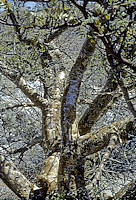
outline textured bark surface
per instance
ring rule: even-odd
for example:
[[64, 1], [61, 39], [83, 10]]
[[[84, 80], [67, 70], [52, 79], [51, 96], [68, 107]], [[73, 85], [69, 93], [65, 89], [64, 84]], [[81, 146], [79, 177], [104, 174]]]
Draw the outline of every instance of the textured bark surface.
[[128, 133], [130, 133], [134, 136], [136, 135], [135, 128], [135, 122], [133, 117], [129, 117], [131, 118], [126, 118], [123, 120], [121, 120], [110, 125], [106, 126], [91, 133], [89, 133], [83, 136], [80, 136], [79, 141], [79, 145], [81, 145], [82, 152], [82, 156], [83, 154], [86, 156], [90, 154], [91, 154], [95, 153], [99, 151], [108, 145], [112, 134], [114, 135], [115, 134], [119, 136], [121, 138], [122, 142], [126, 142], [128, 139]]
[[[43, 126], [45, 123], [45, 127], [43, 129], [43, 147], [46, 153], [47, 149], [47, 159], [45, 160], [42, 172], [37, 178], [40, 187], [44, 191], [52, 192], [59, 188], [61, 192], [67, 190], [68, 193], [71, 190], [80, 197], [86, 194], [86, 199], [89, 199], [85, 186], [84, 175], [84, 158], [80, 158], [80, 154], [84, 156], [98, 152], [109, 144], [111, 136], [114, 134], [119, 135], [124, 143], [128, 138], [128, 133], [132, 133], [132, 135], [135, 135], [133, 117], [128, 118], [118, 122], [113, 123], [112, 125], [106, 126], [94, 132], [79, 136], [78, 127], [75, 114], [76, 110], [76, 100], [78, 96], [78, 91], [71, 102], [71, 95], [74, 95], [76, 90], [79, 90], [80, 80], [76, 88], [74, 84], [74, 89], [68, 89], [73, 87], [72, 83], [66, 88], [62, 106], [61, 108], [61, 100], [63, 92], [63, 80], [58, 79], [56, 84], [52, 92], [53, 96], [53, 100], [50, 99], [50, 104], [48, 104], [48, 110], [45, 106], [45, 101], [48, 102], [48, 96], [45, 94], [45, 98], [41, 98], [38, 94], [34, 92], [21, 80], [19, 82], [19, 86], [22, 91], [27, 97], [31, 96], [31, 100], [36, 106], [40, 107], [43, 113]], [[34, 194], [42, 191], [39, 188], [33, 189], [33, 185], [21, 174], [11, 162], [7, 165], [2, 164], [6, 161], [2, 161], [1, 168], [1, 178], [7, 185], [7, 186], [19, 196], [28, 199], [31, 191], [31, 194], [36, 195]], [[116, 82], [112, 83], [110, 77], [105, 86], [104, 94], [100, 94], [100, 105], [112, 102], [113, 98], [111, 91], [117, 88]], [[60, 109], [64, 109], [62, 113], [62, 118], [63, 136], [64, 142], [68, 144], [61, 149], [61, 153], [60, 155], [59, 140], [61, 139], [60, 120]], [[97, 111], [96, 119], [92, 117], [94, 123], [106, 107], [101, 106], [96, 107], [98, 102], [96, 97], [93, 104], [92, 104]], [[6, 68], [2, 68], [2, 63], [1, 66], [1, 70], [3, 70], [3, 74], [13, 81], [17, 81], [16, 76], [7, 73]], [[77, 69], [81, 75], [85, 70], [78, 69], [78, 65], [74, 65], [71, 71]], [[76, 73], [70, 72], [71, 79], [76, 80]], [[5, 166], [13, 166], [15, 167], [9, 167], [15, 170], [10, 170], [11, 174], [4, 171], [10, 169]], [[15, 183], [17, 175], [19, 182]], [[90, 130], [92, 123], [88, 124]], [[87, 111], [87, 117], [91, 116]], [[66, 136], [68, 132], [68, 141]], [[26, 182], [26, 186], [24, 185], [24, 181]], [[87, 57], [86, 60], [91, 59]], [[85, 62], [87, 66], [88, 61]], [[83, 159], [82, 163], [79, 162]], [[77, 78], [79, 75], [77, 72]], [[52, 153], [48, 153], [51, 151], [52, 149]], [[85, 121], [83, 119], [82, 123]], [[18, 82], [14, 83], [18, 84]], [[88, 130], [87, 128], [85, 132]], [[59, 151], [58, 153], [55, 151]]]
[[[42, 107], [42, 137], [43, 139], [42, 146], [44, 150], [46, 157], [46, 158], [43, 165], [41, 173], [37, 178], [37, 180], [40, 184], [40, 185], [44, 187], [44, 184], [48, 186], [48, 193], [55, 191], [58, 187], [58, 172], [60, 157], [60, 149], [61, 133], [60, 122], [61, 102], [64, 88], [65, 76], [65, 72], [62, 68], [58, 73], [55, 79], [52, 76], [54, 75], [54, 71], [55, 70], [50, 67], [49, 68], [49, 72], [48, 76], [54, 80], [53, 84], [47, 88], [45, 86], [45, 92], [44, 90], [45, 98], [48, 99], [48, 107], [46, 108]], [[59, 61], [62, 62], [62, 56], [60, 51], [57, 51], [57, 57], [59, 53]], [[43, 68], [45, 64], [43, 59], [42, 60]]]
[[48, 192], [51, 193], [49, 192], [53, 192], [57, 189], [58, 181], [58, 172], [60, 157], [60, 153], [53, 153], [51, 157], [50, 155], [44, 162], [44, 165], [41, 173], [38, 177], [37, 175], [38, 184], [39, 182], [42, 187], [43, 187], [45, 183], [47, 184]]
[[61, 114], [61, 124], [62, 130], [63, 140], [65, 144], [69, 144], [68, 143], [70, 139], [69, 130], [71, 127], [76, 118], [76, 105], [79, 94], [80, 87], [83, 76], [84, 73], [91, 60], [93, 54], [95, 49], [95, 45], [93, 42], [93, 44], [91, 43], [89, 38], [87, 38], [84, 43], [78, 57], [77, 57], [76, 61], [71, 70], [69, 76], [67, 86], [64, 92], [62, 103]]
[[5, 156], [1, 155], [0, 156], [0, 177], [7, 186], [20, 198], [23, 198], [27, 200], [29, 199], [29, 197], [31, 190], [35, 190], [40, 189], [35, 185], [34, 185], [22, 174], [21, 173], [16, 167], [13, 163], [13, 162], [8, 160]]
[[[91, 43], [89, 38], [87, 38], [84, 43], [74, 65], [73, 66], [70, 72], [68, 80], [66, 89], [65, 89], [62, 101], [61, 114], [61, 122], [63, 145], [62, 152], [60, 160], [59, 169], [59, 176], [58, 174], [59, 184], [58, 182], [59, 191], [61, 192], [65, 191], [67, 194], [70, 192], [71, 178], [73, 175], [76, 164], [75, 163], [75, 159], [77, 151], [77, 147], [74, 143], [72, 139], [72, 135], [78, 135], [78, 130], [76, 124], [75, 126], [76, 116], [76, 107], [77, 99], [79, 95], [80, 87], [83, 76], [84, 73], [91, 59], [95, 49], [95, 44], [93, 43], [94, 44]], [[72, 128], [73, 123], [75, 128], [74, 134], [72, 134], [73, 130]], [[76, 176], [76, 180], [79, 177], [77, 176]], [[75, 181], [78, 182], [77, 180]]]
[[89, 197], [88, 192], [86, 188], [85, 177], [85, 161], [86, 161], [85, 157], [82, 157], [82, 155], [77, 155], [77, 159], [74, 172], [75, 178], [76, 188], [77, 194], [77, 198], [80, 199], [85, 200], [89, 200]]
[[90, 131], [92, 127], [96, 122], [99, 118], [101, 116], [106, 112], [109, 107], [108, 104], [113, 101], [113, 103], [115, 99], [114, 98], [115, 94], [113, 93], [117, 88], [118, 84], [117, 83], [114, 79], [113, 75], [111, 74], [110, 74], [104, 87], [101, 92], [97, 96], [89, 106], [88, 110], [87, 108], [80, 120], [78, 125], [79, 129], [80, 136], [81, 135], [83, 135], [89, 132], [91, 132]]
[[48, 104], [48, 101], [44, 98], [42, 98], [38, 93], [37, 94], [35, 90], [28, 86], [28, 85], [23, 78], [17, 75], [14, 71], [12, 72], [11, 73], [9, 67], [5, 65], [5, 64], [0, 61], [0, 72], [6, 77], [14, 83], [17, 87], [21, 89], [21, 90], [34, 104], [40, 108], [47, 108]]

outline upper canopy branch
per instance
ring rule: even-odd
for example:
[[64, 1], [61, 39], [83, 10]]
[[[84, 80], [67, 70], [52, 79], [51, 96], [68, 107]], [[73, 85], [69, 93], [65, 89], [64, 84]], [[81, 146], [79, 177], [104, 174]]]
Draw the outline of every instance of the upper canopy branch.
[[127, 87], [125, 87], [121, 73], [120, 68], [119, 70], [119, 66], [116, 65], [114, 61], [114, 57], [113, 56], [108, 54], [108, 51], [107, 53], [107, 57], [110, 64], [110, 65], [115, 73], [114, 74], [115, 78], [116, 78], [119, 85], [122, 91], [127, 104], [129, 109], [135, 118], [136, 116], [136, 112], [132, 103], [129, 97], [129, 95]]

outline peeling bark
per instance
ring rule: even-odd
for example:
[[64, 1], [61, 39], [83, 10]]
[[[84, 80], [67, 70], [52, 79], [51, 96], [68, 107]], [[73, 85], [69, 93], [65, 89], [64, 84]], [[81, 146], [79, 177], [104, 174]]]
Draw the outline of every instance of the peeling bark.
[[[43, 126], [42, 131], [42, 135], [43, 139], [42, 146], [46, 156], [42, 170], [41, 174], [39, 175], [37, 179], [40, 184], [41, 182], [43, 186], [46, 182], [48, 186], [48, 192], [52, 192], [56, 190], [58, 187], [58, 172], [60, 157], [60, 144], [61, 138], [60, 119], [61, 101], [62, 97], [64, 88], [65, 76], [65, 72], [61, 67], [61, 71], [59, 71], [55, 80], [53, 81], [55, 82], [51, 87], [47, 88], [45, 86], [45, 98], [47, 98], [49, 102], [48, 106], [46, 109], [42, 109], [42, 122]], [[63, 62], [61, 53], [62, 52], [58, 51], [53, 53], [58, 55], [61, 62]], [[54, 72], [50, 67], [49, 70], [50, 78], [54, 73]], [[43, 67], [45, 65], [45, 61], [42, 56], [42, 63]], [[53, 43], [54, 49], [56, 49], [56, 48]]]
[[43, 69], [47, 68], [48, 66], [48, 77], [53, 80], [53, 84], [50, 85], [48, 82], [46, 84], [46, 77], [45, 80], [43, 81], [44, 83], [44, 98], [47, 99], [48, 99], [48, 106], [45, 110], [43, 107], [42, 111], [42, 115], [43, 133], [42, 132], [43, 140], [43, 144], [49, 148], [50, 145], [54, 145], [54, 141], [56, 144], [56, 141], [60, 140], [61, 136], [60, 121], [60, 117], [61, 101], [63, 94], [65, 79], [65, 69], [63, 66], [63, 55], [55, 45], [52, 41], [51, 45], [53, 49], [54, 50], [49, 53], [53, 56], [57, 56], [58, 59], [59, 57], [59, 61], [61, 64], [62, 65], [60, 70], [57, 75], [57, 77], [54, 71], [54, 68], [50, 67], [46, 60], [46, 57], [41, 56], [41, 60]]
[[55, 191], [56, 189], [57, 191], [58, 179], [58, 171], [59, 165], [60, 155], [59, 151], [57, 154], [56, 152], [50, 156], [44, 161], [44, 165], [41, 173], [38, 177], [37, 175], [38, 184], [39, 182], [41, 187], [42, 185], [42, 188], [45, 184], [46, 183], [48, 188], [48, 192], [50, 193]]
[[0, 155], [0, 177], [7, 186], [20, 198], [27, 200], [29, 199], [30, 192], [33, 190], [35, 190], [40, 189], [35, 185], [34, 185], [22, 174], [21, 173], [16, 167], [13, 163], [13, 162], [8, 160], [7, 158], [2, 155]]
[[[43, 98], [27, 85], [22, 77], [18, 76], [16, 72], [10, 73], [8, 68], [0, 62], [0, 71], [21, 89], [21, 90], [34, 104], [42, 110], [42, 117], [43, 131], [42, 135], [43, 139], [42, 146], [47, 158], [44, 162], [43, 170], [37, 178], [39, 184], [41, 188], [39, 188], [29, 182], [16, 168], [13, 163], [2, 156], [0, 158], [0, 177], [20, 198], [24, 198], [27, 200], [31, 195], [34, 200], [37, 192], [41, 192], [42, 198], [45, 198], [47, 188], [49, 193], [53, 192], [58, 188], [60, 193], [64, 192], [68, 193], [72, 191], [77, 194], [78, 199], [89, 199], [85, 185], [84, 172], [85, 156], [95, 153], [100, 150], [109, 145], [111, 137], [114, 135], [119, 135], [123, 142], [128, 139], [128, 132], [133, 132], [133, 135], [135, 135], [134, 123], [133, 118], [128, 118], [119, 122], [113, 123], [112, 125], [104, 127], [92, 133], [89, 133], [94, 124], [103, 113], [107, 110], [110, 103], [113, 102], [116, 98], [112, 92], [117, 89], [117, 84], [114, 80], [112, 74], [108, 79], [105, 86], [101, 92], [96, 98], [81, 118], [78, 127], [76, 119], [76, 104], [83, 75], [87, 67], [95, 49], [95, 44], [91, 44], [90, 40], [87, 38], [69, 75], [69, 79], [62, 99], [63, 81], [55, 80], [55, 84], [52, 89], [51, 98], [47, 95]], [[15, 31], [20, 41], [33, 46], [35, 41], [23, 38], [23, 33], [21, 33], [21, 27], [17, 22], [15, 14], [7, 7], [8, 14], [15, 28]], [[86, 19], [87, 15], [86, 10], [87, 1], [84, 1], [83, 7], [73, 2], [79, 10], [80, 8]], [[48, 50], [43, 53], [43, 61], [46, 65], [46, 59], [51, 60], [52, 58]], [[59, 145], [58, 140], [61, 140], [63, 148], [50, 153], [54, 146]], [[102, 39], [107, 49], [109, 48], [109, 44], [106, 41], [106, 35]], [[37, 44], [36, 46], [40, 48], [40, 44], [36, 38]], [[62, 130], [60, 130], [60, 111], [61, 113], [61, 126]], [[57, 37], [57, 31], [52, 38]], [[114, 54], [114, 53], [112, 49], [108, 51]], [[113, 55], [119, 60], [117, 55]], [[123, 57], [119, 59], [123, 61]], [[124, 61], [125, 65], [128, 61]], [[115, 143], [119, 143], [118, 139]], [[79, 135], [80, 132], [81, 138]], [[51, 41], [52, 37], [50, 37]]]

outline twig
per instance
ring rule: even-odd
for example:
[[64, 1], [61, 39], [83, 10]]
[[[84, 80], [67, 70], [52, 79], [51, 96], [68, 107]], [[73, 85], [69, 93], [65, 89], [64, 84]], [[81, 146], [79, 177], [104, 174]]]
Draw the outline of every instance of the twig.
[[42, 140], [42, 137], [40, 136], [35, 138], [30, 142], [26, 144], [26, 146], [20, 148], [14, 151], [13, 154], [20, 153], [22, 154], [20, 155], [22, 155], [31, 148], [37, 144], [41, 144]]
[[129, 97], [128, 89], [125, 87], [122, 77], [120, 77], [117, 75], [116, 77], [119, 85], [122, 91], [127, 104], [129, 109], [133, 115], [135, 118], [136, 116], [136, 110], [135, 110], [133, 105]]
[[8, 107], [4, 108], [1, 109], [2, 113], [3, 112], [6, 110], [12, 109], [11, 110], [15, 108], [24, 107], [31, 107], [35, 106], [35, 104], [30, 102], [31, 103], [24, 102], [24, 103], [13, 105], [9, 105]]

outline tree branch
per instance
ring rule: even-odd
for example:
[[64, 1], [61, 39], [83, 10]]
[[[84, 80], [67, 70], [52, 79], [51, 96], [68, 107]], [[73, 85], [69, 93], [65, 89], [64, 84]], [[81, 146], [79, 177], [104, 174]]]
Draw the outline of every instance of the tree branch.
[[111, 137], [105, 153], [103, 156], [101, 163], [100, 163], [98, 171], [97, 170], [96, 174], [91, 183], [89, 186], [89, 187], [94, 188], [94, 187], [96, 188], [100, 180], [100, 178], [102, 174], [103, 168], [104, 170], [104, 165], [105, 165], [107, 160], [110, 156], [110, 153], [111, 155], [113, 149], [115, 146], [118, 140], [118, 138], [117, 134], [113, 134], [112, 136], [111, 134]]
[[106, 126], [91, 133], [87, 133], [86, 135], [80, 137], [78, 142], [81, 147], [81, 154], [83, 154], [85, 156], [95, 153], [103, 149], [103, 148], [108, 146], [110, 139], [112, 134], [118, 134], [119, 136], [122, 140], [122, 142], [125, 142], [130, 139], [129, 134], [133, 135], [134, 136], [136, 135], [135, 126], [136, 125], [133, 117], [128, 117], [123, 120], [116, 122], [113, 123], [113, 124]]
[[52, 33], [50, 33], [50, 34], [46, 40], [44, 41], [48, 43], [57, 38], [59, 37], [57, 36], [59, 36], [70, 27], [77, 27], [81, 25], [81, 22], [77, 22], [79, 23], [72, 24], [68, 24], [66, 23], [62, 25], [55, 27], [54, 28], [54, 29], [58, 29]]
[[109, 55], [110, 56], [114, 56], [112, 57], [119, 62], [121, 64], [123, 64], [129, 66], [131, 70], [132, 69], [135, 73], [136, 72], [136, 68], [135, 64], [134, 64], [130, 61], [122, 56], [121, 54], [114, 52], [114, 50], [111, 44], [110, 43], [110, 42], [107, 37], [103, 36], [102, 38], [101, 36], [101, 39], [103, 43], [105, 46], [107, 54], [107, 59]]
[[9, 109], [13, 110], [14, 108], [27, 107], [32, 107], [36, 105], [34, 103], [30, 103], [24, 102], [24, 103], [13, 105], [9, 105], [8, 107], [4, 108], [1, 109], [2, 112], [6, 111], [4, 110], [9, 110]]
[[92, 44], [89, 39], [90, 38], [87, 38], [83, 45], [78, 57], [76, 60], [76, 61], [70, 72], [66, 89], [65, 89], [62, 102], [61, 115], [61, 125], [62, 129], [63, 139], [64, 144], [68, 143], [70, 138], [69, 135], [69, 130], [75, 120], [76, 116], [76, 104], [79, 93], [79, 90], [83, 76], [84, 71], [85, 72], [87, 65], [88, 67], [89, 61], [90, 61], [95, 48], [95, 44]]
[[73, 3], [72, 4], [76, 5], [74, 6], [76, 7], [81, 11], [85, 18], [87, 18], [88, 14], [86, 11], [86, 3], [82, 6], [75, 2], [77, 1], [73, 0], [69, 0]]
[[[73, 135], [72, 125], [74, 124], [76, 117], [76, 104], [79, 93], [79, 90], [83, 76], [84, 73], [94, 52], [95, 48], [95, 43], [91, 43], [90, 39], [87, 37], [77, 58], [75, 63], [70, 72], [69, 75], [66, 88], [63, 95], [61, 111], [61, 120], [62, 136], [62, 140], [63, 144], [62, 149], [60, 160], [59, 170], [58, 179], [59, 180], [58, 184], [58, 188], [60, 193], [66, 190], [66, 194], [67, 196], [70, 191], [70, 187], [72, 179], [72, 175], [73, 165], [72, 168], [70, 162], [73, 162], [73, 153], [71, 153], [69, 156], [69, 152], [75, 152], [73, 151], [75, 150], [71, 151], [71, 146], [70, 141], [73, 141], [72, 137]], [[78, 131], [78, 129], [75, 130]]]
[[114, 58], [113, 56], [108, 54], [108, 51], [106, 51], [108, 60], [110, 64], [110, 65], [115, 73], [114, 76], [115, 76], [122, 91], [124, 95], [124, 97], [128, 106], [129, 109], [132, 113], [135, 118], [136, 116], [136, 112], [133, 105], [130, 100], [129, 97], [128, 89], [125, 87], [122, 77], [120, 69], [119, 71], [117, 64], [116, 66], [114, 62]]
[[111, 73], [110, 73], [106, 83], [104, 87], [101, 91], [100, 93], [93, 101], [89, 106], [88, 110], [87, 108], [80, 120], [78, 125], [79, 129], [80, 136], [81, 135], [83, 135], [89, 132], [91, 132], [90, 131], [92, 127], [96, 122], [99, 118], [101, 114], [101, 117], [108, 109], [109, 108], [108, 104], [111, 102], [113, 102], [118, 99], [116, 95], [117, 94], [111, 93], [116, 90], [118, 85], [114, 78], [113, 74]]
[[14, 165], [12, 161], [8, 160], [5, 156], [0, 153], [0, 177], [7, 186], [20, 198], [27, 200], [29, 199], [29, 197], [31, 190], [36, 190], [39, 188], [35, 185], [32, 185], [28, 179], [22, 174], [21, 173], [21, 172], [17, 170], [16, 166]]
[[46, 108], [48, 104], [47, 100], [43, 98], [31, 88], [26, 84], [25, 80], [16, 73], [10, 72], [9, 71], [8, 66], [7, 66], [3, 63], [0, 61], [0, 72], [14, 83], [17, 87], [21, 89], [21, 90], [35, 105], [36, 106], [37, 106], [42, 109], [45, 109]]
[[118, 82], [118, 83], [122, 91], [127, 104], [129, 109], [133, 115], [135, 118], [136, 116], [136, 112], [132, 103], [129, 97], [128, 89], [126, 88], [122, 79], [122, 77], [119, 77], [118, 74], [116, 75]]

